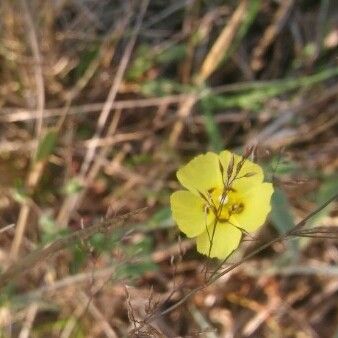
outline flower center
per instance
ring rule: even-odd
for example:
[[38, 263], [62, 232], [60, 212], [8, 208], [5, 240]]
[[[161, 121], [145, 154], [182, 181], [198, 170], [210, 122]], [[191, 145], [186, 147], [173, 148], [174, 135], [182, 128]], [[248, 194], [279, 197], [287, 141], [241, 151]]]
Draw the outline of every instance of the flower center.
[[217, 217], [220, 222], [227, 222], [232, 214], [238, 214], [242, 213], [245, 207], [238, 193], [232, 189], [225, 192], [223, 188], [213, 188], [208, 190], [210, 204], [205, 206], [208, 215], [212, 214]]

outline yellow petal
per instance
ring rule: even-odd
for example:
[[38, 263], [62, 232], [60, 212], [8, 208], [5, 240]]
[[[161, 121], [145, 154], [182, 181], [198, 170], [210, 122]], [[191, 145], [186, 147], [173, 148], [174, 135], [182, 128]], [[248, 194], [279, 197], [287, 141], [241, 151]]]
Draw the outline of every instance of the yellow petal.
[[215, 231], [213, 238], [212, 237], [213, 228], [213, 224], [208, 226], [208, 232], [206, 231], [199, 235], [196, 240], [197, 244], [197, 251], [201, 253], [210, 257], [216, 257], [220, 259], [224, 259], [230, 255], [238, 246], [240, 242], [242, 234], [241, 231], [229, 223], [217, 223]]
[[[237, 178], [232, 185], [233, 189], [240, 191], [247, 190], [248, 187], [262, 182], [264, 177], [262, 168], [258, 165], [248, 159], [246, 159], [241, 169], [236, 177]], [[231, 162], [232, 156], [234, 156], [234, 163], [231, 178], [235, 178], [236, 167], [243, 158], [226, 150], [221, 152], [219, 156], [224, 169], [224, 177], [227, 178], [227, 171], [228, 167]], [[248, 177], [242, 177], [246, 175]]]
[[177, 171], [177, 177], [181, 184], [186, 188], [193, 193], [198, 195], [198, 191], [205, 194], [209, 189], [222, 186], [222, 178], [219, 163], [219, 158], [217, 154], [210, 152], [200, 155], [191, 160], [189, 163]]
[[273, 187], [271, 183], [264, 183], [254, 186], [249, 190], [247, 192], [239, 193], [239, 197], [244, 206], [242, 213], [231, 215], [230, 221], [247, 232], [251, 232], [256, 231], [259, 227], [263, 225], [271, 209], [270, 201], [273, 193]]
[[172, 194], [170, 198], [171, 208], [174, 220], [175, 220], [180, 230], [184, 233], [189, 237], [194, 237], [204, 232], [206, 228], [207, 218], [206, 212], [204, 207], [205, 203], [202, 198], [199, 197], [188, 191], [177, 191]]

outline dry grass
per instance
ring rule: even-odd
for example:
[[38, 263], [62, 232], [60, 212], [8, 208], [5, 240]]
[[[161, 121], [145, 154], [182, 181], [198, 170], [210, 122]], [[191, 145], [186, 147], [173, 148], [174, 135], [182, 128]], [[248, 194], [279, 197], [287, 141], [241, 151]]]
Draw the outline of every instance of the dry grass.
[[[253, 337], [338, 337], [337, 226], [336, 196], [338, 190], [337, 163], [338, 54], [337, 7], [334, 1], [289, 1], [247, 0], [227, 2], [190, 0], [166, 2], [159, 0], [142, 1], [4, 0], [0, 3], [0, 295], [0, 337]], [[248, 237], [228, 262], [209, 261], [198, 255], [191, 241], [180, 236], [170, 216], [168, 197], [178, 186], [175, 176], [176, 169], [197, 153], [226, 148], [241, 152], [252, 145], [256, 146], [255, 159], [264, 166], [277, 191], [270, 220], [255, 238]]]

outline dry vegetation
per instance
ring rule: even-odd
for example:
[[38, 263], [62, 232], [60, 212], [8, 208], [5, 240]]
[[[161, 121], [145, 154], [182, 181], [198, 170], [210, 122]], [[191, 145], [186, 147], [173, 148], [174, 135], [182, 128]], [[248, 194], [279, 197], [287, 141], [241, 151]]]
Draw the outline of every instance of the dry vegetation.
[[[212, 0], [138, 0], [1, 0], [0, 8], [0, 337], [238, 337], [338, 337], [338, 266], [336, 193], [338, 189], [337, 163], [338, 81], [338, 18], [337, 3], [332, 0], [275, 1], [271, 0], [228, 1]], [[237, 252], [221, 267], [197, 254], [192, 242], [180, 235], [171, 218], [168, 202], [170, 193], [179, 187], [174, 172], [191, 157], [207, 150], [231, 149], [240, 153], [254, 144], [256, 161], [263, 165], [276, 190], [269, 222], [255, 238], [247, 237]], [[327, 207], [315, 213], [305, 224], [304, 218], [326, 203]]]

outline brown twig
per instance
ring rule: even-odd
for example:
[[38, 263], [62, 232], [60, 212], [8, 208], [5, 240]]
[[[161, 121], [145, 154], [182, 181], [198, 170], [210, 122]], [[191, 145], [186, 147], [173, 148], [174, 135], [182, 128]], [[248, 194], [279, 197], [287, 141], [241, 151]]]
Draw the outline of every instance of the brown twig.
[[263, 63], [263, 57], [266, 52], [268, 48], [274, 41], [276, 37], [283, 27], [290, 12], [294, 3], [294, 0], [286, 0], [282, 2], [281, 1], [280, 6], [275, 15], [272, 23], [268, 27], [264, 33], [263, 37], [255, 48], [252, 55], [251, 67], [254, 71], [258, 71], [263, 68], [264, 64]]
[[242, 0], [225, 26], [213, 45], [206, 57], [197, 76], [196, 81], [197, 84], [201, 84], [208, 79], [210, 75], [214, 72], [219, 65], [223, 57], [231, 45], [232, 42], [246, 12], [247, 4], [247, 0]]
[[[43, 123], [43, 116], [45, 101], [45, 90], [42, 69], [41, 65], [42, 63], [42, 58], [40, 53], [39, 46], [33, 22], [28, 5], [26, 0], [21, 0], [21, 5], [24, 11], [27, 28], [27, 34], [34, 58], [35, 65], [34, 65], [37, 96], [37, 108], [38, 116], [36, 126], [36, 135], [38, 140], [41, 139]], [[26, 228], [30, 212], [30, 207], [28, 203], [25, 203], [21, 205], [16, 226], [15, 234], [11, 249], [10, 255], [12, 259], [16, 259], [19, 252], [20, 247]], [[27, 178], [27, 186], [29, 190], [34, 190], [41, 177], [44, 167], [43, 162], [38, 162], [33, 164]]]
[[[179, 103], [187, 98], [189, 94], [180, 94], [178, 95], [171, 95], [163, 97], [146, 98], [114, 101], [111, 107], [112, 110], [120, 110], [140, 108], [146, 108], [154, 106], [166, 105]], [[34, 120], [36, 117], [35, 110], [33, 110], [22, 108], [2, 107], [0, 114], [0, 122], [5, 123]], [[67, 115], [90, 114], [96, 113], [102, 110], [104, 103], [90, 103], [82, 105], [70, 107]], [[44, 110], [44, 119], [56, 117], [63, 114], [64, 108], [50, 108]]]
[[[88, 177], [90, 170], [90, 166], [94, 158], [98, 143], [98, 139], [102, 136], [106, 123], [111, 111], [117, 94], [132, 53], [138, 35], [150, 0], [144, 0], [141, 5], [140, 12], [128, 43], [125, 49], [124, 54], [118, 68], [113, 82], [98, 119], [95, 132], [84, 158], [78, 179], [83, 184], [83, 188], [81, 192], [67, 197], [61, 207], [57, 219], [57, 223], [65, 225], [67, 224], [72, 210], [76, 209], [76, 208], [85, 195], [88, 184]], [[130, 18], [129, 17], [127, 21], [128, 23]]]
[[34, 251], [15, 263], [0, 275], [0, 289], [4, 287], [9, 281], [12, 281], [29, 269], [32, 269], [36, 264], [73, 244], [77, 241], [87, 239], [96, 233], [109, 231], [112, 229], [120, 228], [130, 217], [144, 210], [146, 210], [143, 208], [125, 214], [120, 216], [118, 216], [111, 220], [106, 220], [93, 225], [89, 227], [77, 231], [63, 238], [57, 240], [40, 249]]
[[27, 27], [27, 35], [34, 58], [34, 73], [36, 85], [37, 99], [37, 110], [38, 116], [36, 126], [36, 133], [38, 140], [40, 137], [42, 132], [45, 101], [45, 88], [42, 69], [42, 57], [40, 51], [38, 40], [33, 21], [27, 1], [28, 0], [21, 0], [21, 5], [23, 9], [25, 19]]
[[[205, 58], [203, 63], [195, 78], [194, 83], [198, 87], [202, 85], [215, 70], [218, 66], [233, 40], [236, 32], [241, 23], [245, 13], [247, 5], [247, 0], [242, 0], [233, 14], [229, 21], [225, 26], [213, 45], [211, 49]], [[197, 100], [196, 94], [192, 93], [180, 106], [177, 113], [178, 119], [173, 128], [168, 141], [173, 148], [175, 146], [183, 130], [185, 121], [191, 112], [191, 111]]]
[[93, 139], [93, 144], [88, 150], [85, 157], [80, 171], [82, 176], [85, 176], [95, 154], [96, 146], [96, 139], [101, 136], [105, 125], [110, 113], [117, 94], [132, 53], [136, 42], [137, 37], [142, 25], [143, 19], [147, 9], [150, 0], [144, 0], [141, 5], [140, 12], [138, 16], [137, 21], [133, 30], [131, 34], [130, 40], [126, 48], [123, 56], [121, 61], [119, 65], [112, 85], [109, 92], [105, 103], [98, 119], [96, 130]]
[[25, 321], [21, 330], [18, 336], [18, 338], [26, 338], [30, 337], [30, 335], [33, 323], [38, 311], [39, 307], [37, 303], [33, 303], [28, 307]]

